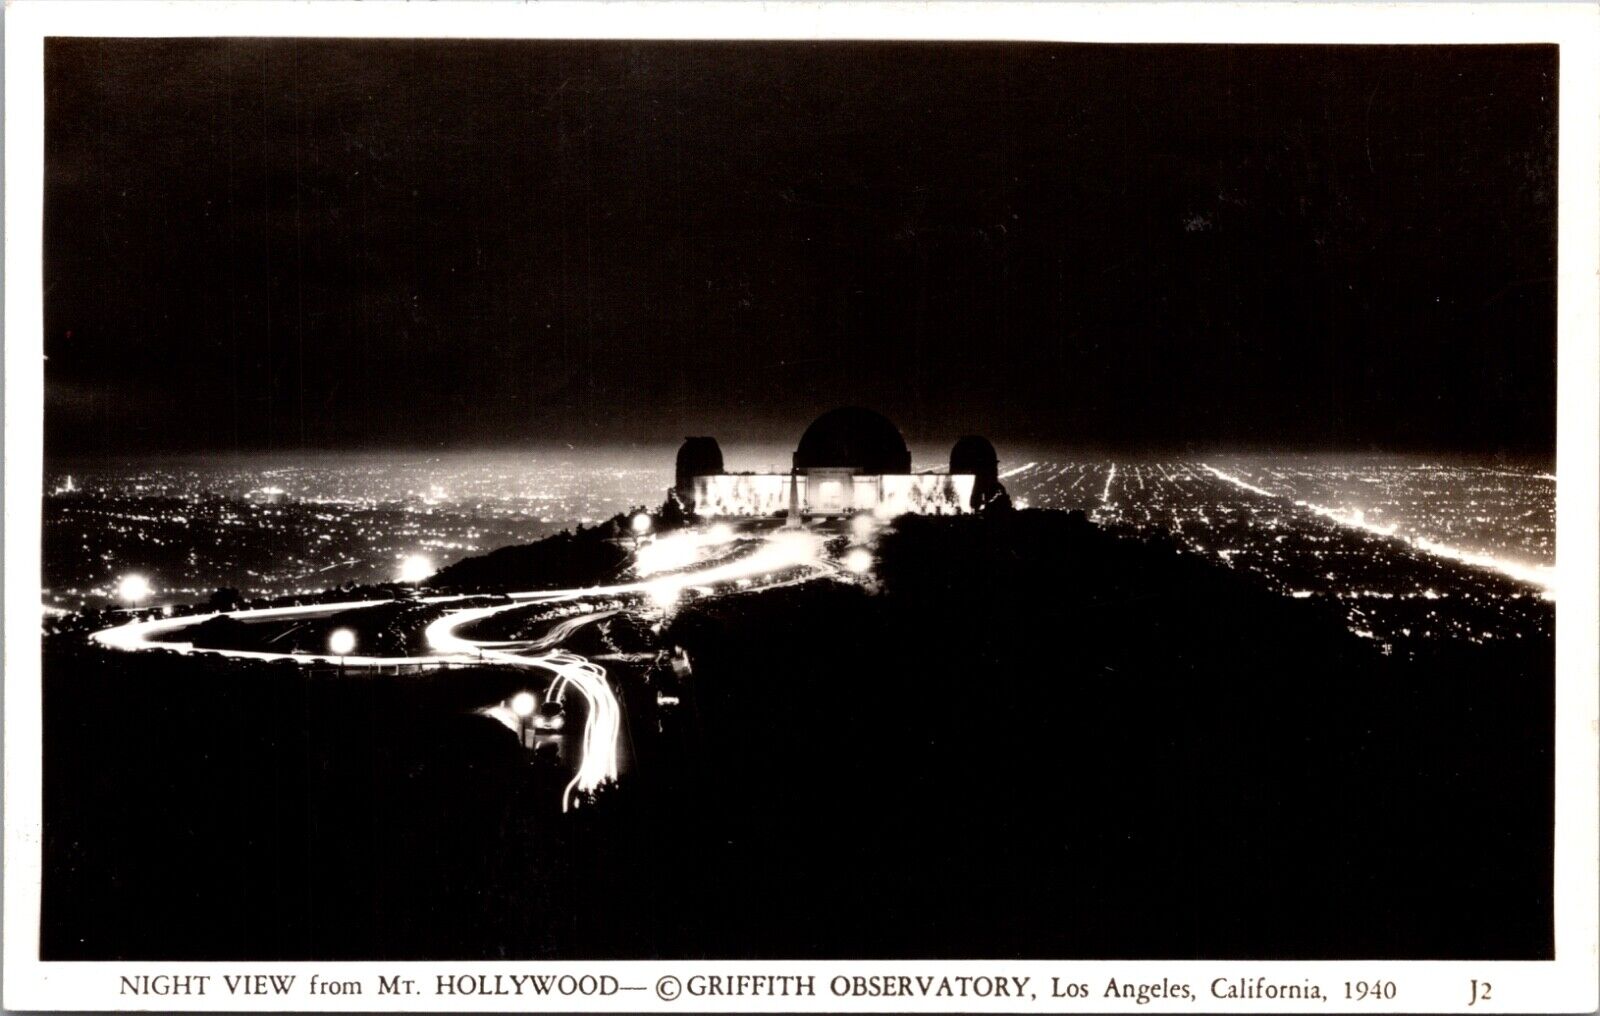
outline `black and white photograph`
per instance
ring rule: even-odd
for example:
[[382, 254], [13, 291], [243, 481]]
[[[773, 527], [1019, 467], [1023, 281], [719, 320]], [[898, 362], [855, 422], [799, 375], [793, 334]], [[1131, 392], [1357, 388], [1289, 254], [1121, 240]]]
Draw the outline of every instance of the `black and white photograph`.
[[[107, 1006], [216, 1005], [162, 975], [246, 963], [320, 963], [279, 1006], [383, 1007], [374, 983], [336, 977], [342, 961], [750, 961], [752, 979], [700, 980], [680, 1003], [841, 1004], [840, 978], [765, 976], [757, 961], [1231, 961], [1457, 961], [1556, 961], [1558, 633], [1574, 583], [1557, 573], [1558, 266], [1563, 46], [1553, 43], [1172, 43], [972, 40], [322, 37], [49, 35], [42, 42], [39, 488], [6, 495], [38, 506], [37, 957], [40, 963], [142, 964]], [[1064, 975], [963, 982], [954, 1002], [980, 1007], [1410, 1005], [1385, 978], [1177, 974], [1143, 985]], [[426, 977], [438, 1003], [529, 1005], [520, 983]], [[941, 986], [870, 976], [842, 982], [855, 1006], [912, 1007]], [[1494, 1006], [1489, 977], [1466, 982], [1431, 1009]], [[622, 978], [623, 1005], [671, 1002]]]

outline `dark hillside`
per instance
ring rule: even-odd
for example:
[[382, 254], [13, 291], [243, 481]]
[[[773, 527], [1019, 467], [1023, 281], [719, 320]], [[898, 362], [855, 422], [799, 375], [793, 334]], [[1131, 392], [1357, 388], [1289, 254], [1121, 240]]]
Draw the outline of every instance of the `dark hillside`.
[[46, 959], [271, 959], [494, 956], [510, 942], [519, 950], [549, 949], [529, 922], [573, 887], [528, 877], [563, 852], [558, 798], [567, 775], [529, 764], [507, 727], [471, 712], [527, 686], [524, 673], [481, 668], [381, 677], [158, 652], [114, 653], [56, 645], [45, 656], [44, 795], [45, 842], [40, 949]]
[[630, 549], [615, 540], [614, 523], [604, 527], [559, 533], [532, 544], [505, 547], [488, 554], [464, 559], [440, 570], [425, 582], [432, 590], [511, 591], [580, 587], [617, 580], [631, 557]]
[[[503, 726], [470, 713], [522, 687], [527, 673], [480, 669], [381, 678], [159, 653], [107, 653], [65, 634], [46, 643], [44, 952], [49, 958], [586, 957], [1544, 957], [1550, 955], [1552, 660], [1549, 643], [1443, 648], [1424, 658], [1387, 657], [1315, 601], [1284, 600], [1225, 568], [1165, 545], [1121, 538], [1059, 513], [1024, 512], [985, 518], [902, 519], [881, 539], [877, 590], [827, 581], [699, 602], [674, 616], [662, 638], [687, 649], [693, 673], [606, 662], [628, 714], [622, 784], [573, 815], [558, 812], [562, 775], [531, 761]], [[618, 617], [581, 628], [585, 651], [649, 649], [649, 629]]]
[[[691, 651], [702, 745], [682, 800], [699, 832], [676, 858], [706, 924], [690, 935], [712, 951], [759, 955], [1300, 956], [1549, 956], [1552, 661], [1548, 645], [1397, 660], [1347, 632], [1333, 613], [1259, 590], [1229, 571], [1166, 546], [1114, 539], [1079, 519], [1035, 512], [987, 519], [902, 519], [881, 546], [881, 595], [825, 585], [708, 603], [680, 617], [670, 633]], [[754, 898], [765, 914], [755, 926], [739, 917]]]

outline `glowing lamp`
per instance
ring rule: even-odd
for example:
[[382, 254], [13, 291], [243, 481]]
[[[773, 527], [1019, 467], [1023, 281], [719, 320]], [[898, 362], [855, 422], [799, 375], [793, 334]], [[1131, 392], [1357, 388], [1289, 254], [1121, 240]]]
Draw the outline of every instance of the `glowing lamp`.
[[657, 537], [637, 550], [635, 566], [637, 573], [642, 576], [684, 568], [694, 563], [699, 558], [699, 545], [689, 534], [678, 534], [673, 536]]
[[633, 517], [631, 521], [631, 527], [634, 534], [638, 536], [642, 536], [650, 530], [652, 526], [652, 521], [648, 513], [640, 512]]
[[331, 653], [341, 657], [349, 654], [355, 649], [357, 640], [354, 631], [348, 628], [338, 628], [329, 635], [328, 646]]
[[872, 554], [864, 548], [857, 547], [851, 550], [846, 556], [844, 560], [845, 567], [850, 571], [857, 574], [864, 574], [872, 569], [873, 563]]
[[398, 581], [405, 583], [418, 583], [430, 577], [435, 571], [431, 559], [424, 555], [414, 554], [403, 559], [398, 572]]
[[138, 603], [149, 597], [152, 593], [152, 589], [148, 581], [144, 576], [137, 574], [130, 574], [123, 576], [118, 585], [117, 590], [118, 598], [129, 603]]
[[855, 516], [851, 521], [851, 531], [854, 538], [857, 542], [865, 542], [871, 538], [877, 527], [878, 521], [873, 515], [864, 513]]
[[537, 700], [532, 693], [525, 691], [517, 693], [510, 701], [510, 709], [518, 716], [525, 719], [533, 714], [537, 706]]
[[664, 609], [669, 608], [677, 603], [683, 591], [683, 583], [669, 579], [663, 579], [649, 584], [647, 588], [647, 594], [653, 603], [657, 606]]

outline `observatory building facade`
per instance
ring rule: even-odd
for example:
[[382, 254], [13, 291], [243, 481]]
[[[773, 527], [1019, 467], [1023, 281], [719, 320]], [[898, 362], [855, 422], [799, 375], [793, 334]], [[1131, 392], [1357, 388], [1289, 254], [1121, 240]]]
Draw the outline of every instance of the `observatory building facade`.
[[788, 473], [730, 473], [724, 470], [721, 449], [711, 437], [689, 437], [679, 451], [673, 492], [686, 511], [704, 517], [828, 517], [869, 511], [884, 517], [908, 513], [956, 514], [980, 510], [1005, 498], [997, 477], [998, 459], [990, 442], [980, 437], [962, 437], [953, 450], [949, 471], [913, 473], [910, 453], [896, 425], [872, 410], [852, 407], [832, 410], [817, 418], [801, 436]]

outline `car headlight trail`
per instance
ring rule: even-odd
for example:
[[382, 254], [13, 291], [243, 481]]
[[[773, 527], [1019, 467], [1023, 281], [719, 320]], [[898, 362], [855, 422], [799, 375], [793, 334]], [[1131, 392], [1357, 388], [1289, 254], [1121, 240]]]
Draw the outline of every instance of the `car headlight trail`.
[[[594, 611], [559, 621], [540, 638], [517, 640], [477, 640], [463, 631], [497, 614], [529, 607], [634, 596], [648, 598], [661, 577], [634, 582], [582, 588], [511, 593], [504, 604], [451, 608], [447, 605], [475, 598], [461, 595], [426, 597], [411, 602], [448, 608], [423, 631], [428, 654], [406, 656], [346, 655], [201, 647], [181, 639], [181, 632], [222, 616], [244, 623], [295, 618], [311, 620], [394, 603], [385, 599], [250, 609], [138, 620], [92, 633], [91, 640], [106, 648], [124, 651], [164, 650], [181, 654], [205, 654], [235, 659], [336, 665], [348, 669], [488, 664], [539, 670], [551, 675], [548, 699], [560, 702], [570, 687], [583, 697], [587, 711], [577, 767], [563, 794], [563, 811], [573, 806], [579, 795], [591, 793], [617, 777], [622, 710], [603, 667], [559, 645], [587, 624], [618, 613], [616, 609]], [[697, 570], [672, 573], [669, 580], [681, 590], [790, 574], [790, 581], [805, 581], [834, 572], [824, 561], [823, 538], [814, 533], [777, 531], [762, 536], [754, 552], [709, 564]], [[685, 541], [696, 551], [732, 543], [728, 533], [717, 529], [707, 536], [686, 536]], [[651, 576], [680, 555], [660, 552], [645, 556], [637, 574]], [[739, 589], [764, 587], [740, 584]]]

